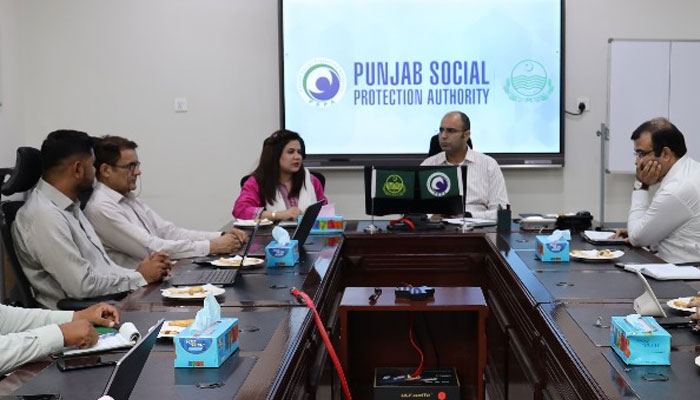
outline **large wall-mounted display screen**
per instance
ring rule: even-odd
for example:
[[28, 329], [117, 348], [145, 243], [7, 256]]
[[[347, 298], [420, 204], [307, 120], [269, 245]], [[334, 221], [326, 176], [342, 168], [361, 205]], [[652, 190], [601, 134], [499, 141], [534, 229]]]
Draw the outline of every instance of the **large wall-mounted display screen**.
[[475, 150], [492, 155], [502, 164], [536, 165], [563, 164], [562, 84], [563, 58], [562, 0], [280, 0], [280, 38], [282, 125], [300, 133], [305, 140], [309, 165], [344, 166], [419, 161], [426, 157], [431, 136], [435, 134], [444, 113], [455, 110], [464, 111], [471, 119], [471, 135]]

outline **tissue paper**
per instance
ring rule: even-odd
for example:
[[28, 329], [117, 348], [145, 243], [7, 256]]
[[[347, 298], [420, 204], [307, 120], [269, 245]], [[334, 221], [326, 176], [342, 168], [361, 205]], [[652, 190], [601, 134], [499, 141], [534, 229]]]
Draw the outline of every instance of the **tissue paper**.
[[571, 239], [571, 234], [569, 230], [556, 230], [550, 235], [540, 235], [536, 236], [537, 249], [536, 254], [539, 259], [544, 262], [560, 262], [569, 261], [569, 252], [570, 254], [569, 242]]
[[295, 265], [299, 258], [298, 244], [298, 240], [290, 240], [289, 235], [285, 229], [276, 226], [272, 231], [273, 239], [265, 248], [266, 256], [266, 265], [270, 267], [291, 266]]

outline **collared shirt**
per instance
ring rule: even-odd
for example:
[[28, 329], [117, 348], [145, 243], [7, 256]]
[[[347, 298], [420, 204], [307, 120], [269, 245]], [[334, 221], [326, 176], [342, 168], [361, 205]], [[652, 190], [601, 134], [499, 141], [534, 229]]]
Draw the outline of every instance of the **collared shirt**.
[[[466, 211], [470, 212], [474, 218], [496, 220], [498, 205], [505, 207], [509, 203], [503, 174], [497, 162], [491, 157], [473, 150], [469, 149], [463, 162], [458, 165], [467, 165]], [[444, 151], [422, 161], [421, 166], [444, 166], [455, 165], [448, 162]]]
[[164, 219], [130, 192], [125, 196], [115, 191], [106, 185], [98, 182], [85, 209], [85, 213], [97, 232], [112, 259], [119, 264], [127, 268], [137, 268], [139, 264], [151, 251], [162, 251], [169, 254], [174, 259], [193, 257], [207, 255], [210, 251], [210, 240], [221, 236], [221, 232], [206, 232], [183, 229]]
[[90, 223], [80, 209], [78, 200], [73, 201], [41, 178], [38, 184], [32, 191], [26, 203], [20, 209], [12, 226], [15, 249], [21, 265], [34, 290], [37, 301], [47, 307], [56, 308], [58, 300], [68, 297], [73, 298], [86, 298], [132, 290], [148, 284], [140, 273], [117, 265], [108, 256], [100, 240]]
[[0, 305], [0, 373], [6, 373], [25, 363], [43, 358], [62, 349], [64, 344], [64, 337], [58, 325], [72, 321], [73, 311], [55, 311], [36, 309], [26, 309]]
[[649, 246], [658, 251], [657, 255], [667, 262], [676, 263], [700, 261], [700, 164], [686, 155], [677, 160], [662, 180], [658, 189], [651, 200], [648, 190], [637, 190], [632, 192], [631, 205], [628, 220], [628, 234], [631, 243], [636, 246]]

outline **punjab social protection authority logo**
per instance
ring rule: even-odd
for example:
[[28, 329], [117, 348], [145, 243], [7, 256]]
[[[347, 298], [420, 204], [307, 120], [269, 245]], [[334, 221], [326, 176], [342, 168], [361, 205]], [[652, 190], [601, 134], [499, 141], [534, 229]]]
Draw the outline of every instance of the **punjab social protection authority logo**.
[[428, 176], [426, 183], [427, 189], [429, 193], [436, 197], [441, 197], [448, 193], [450, 189], [451, 185], [450, 179], [445, 173], [441, 172], [436, 172]]
[[400, 175], [394, 174], [387, 176], [382, 187], [383, 193], [387, 196], [397, 196], [395, 197], [403, 196], [406, 192], [406, 187], [403, 180]]
[[311, 60], [304, 64], [301, 68], [298, 75], [297, 86], [298, 91], [304, 102], [313, 106], [320, 107], [326, 107], [337, 103], [343, 97], [347, 83], [346, 75], [339, 64], [331, 59], [319, 57]]
[[512, 101], [523, 102], [539, 102], [547, 100], [553, 92], [554, 88], [551, 79], [548, 78], [547, 72], [543, 65], [536, 61], [530, 59], [521, 61], [514, 66], [510, 78], [506, 80], [504, 90]]

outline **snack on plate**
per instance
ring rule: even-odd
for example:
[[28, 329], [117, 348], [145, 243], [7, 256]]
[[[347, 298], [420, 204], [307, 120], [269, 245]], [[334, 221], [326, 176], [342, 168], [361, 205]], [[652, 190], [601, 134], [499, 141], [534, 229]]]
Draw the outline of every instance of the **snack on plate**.
[[170, 326], [184, 327], [188, 327], [190, 325], [194, 322], [194, 319], [189, 319], [185, 320], [175, 320], [169, 321], [166, 323]]
[[179, 294], [194, 295], [196, 294], [205, 292], [205, 290], [203, 286], [192, 286], [194, 287], [184, 288], [174, 288], [169, 291], [173, 294]]
[[601, 258], [613, 258], [614, 256], [614, 254], [608, 249], [604, 249], [602, 250], [598, 250], [597, 252], [597, 256]]
[[674, 304], [679, 307], [686, 308], [691, 308], [700, 306], [700, 293], [696, 296], [689, 298], [688, 302], [679, 299], [674, 301]]
[[241, 264], [242, 258], [237, 256], [237, 257], [228, 258], [224, 257], [219, 258], [217, 261], [219, 264], [231, 266], [240, 266]]

